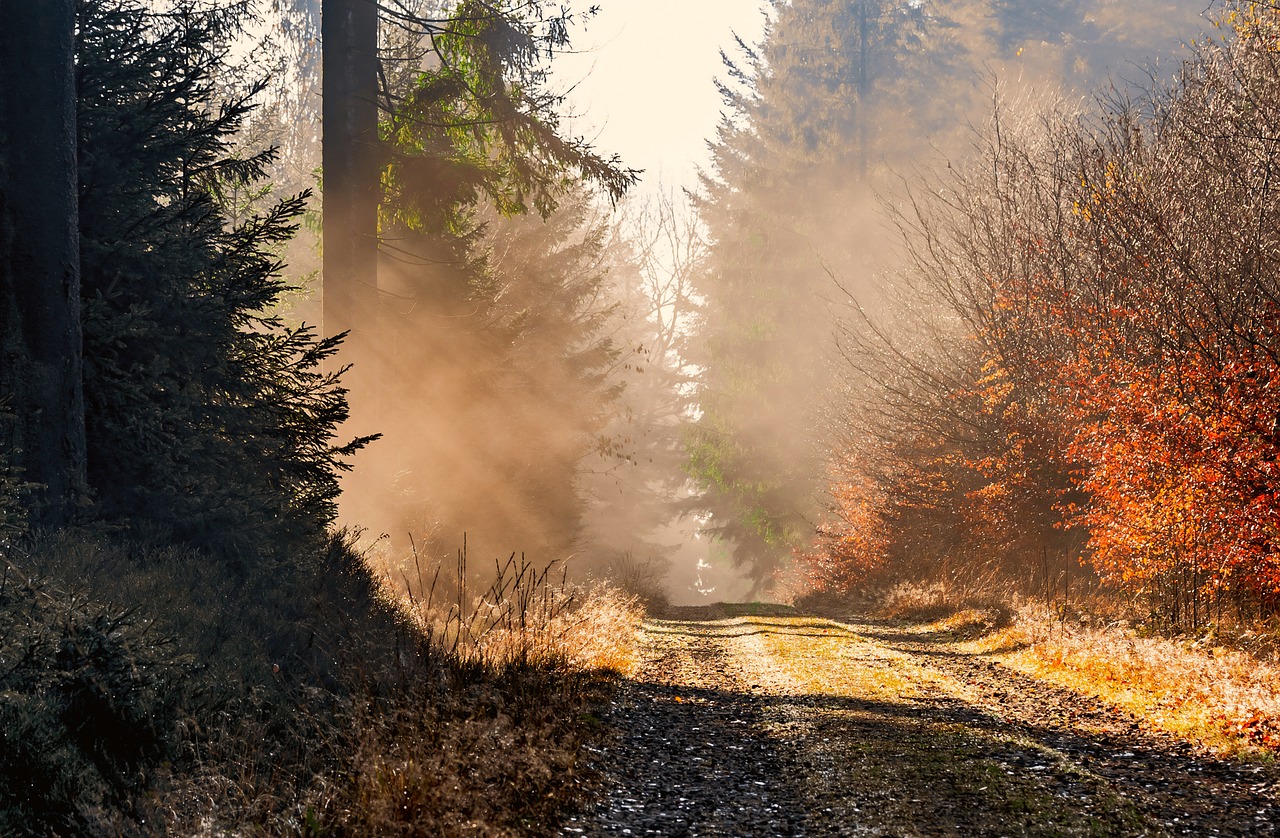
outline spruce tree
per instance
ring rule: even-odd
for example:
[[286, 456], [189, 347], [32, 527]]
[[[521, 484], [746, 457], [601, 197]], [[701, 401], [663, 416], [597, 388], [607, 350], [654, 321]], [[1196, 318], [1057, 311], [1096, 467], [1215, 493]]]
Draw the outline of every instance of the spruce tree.
[[360, 441], [338, 446], [333, 434], [348, 412], [337, 374], [320, 369], [338, 343], [317, 338], [308, 327], [287, 325], [275, 312], [285, 287], [274, 251], [292, 234], [306, 198], [300, 195], [228, 221], [227, 196], [259, 178], [275, 152], [237, 158], [232, 141], [251, 107], [255, 89], [230, 102], [217, 102], [215, 74], [235, 26], [234, 14], [182, 3], [163, 16], [132, 0], [80, 0], [77, 51], [80, 171], [80, 218], [89, 476], [100, 516], [162, 535], [214, 546], [270, 546], [316, 532], [336, 514], [337, 474]]
[[[427, 38], [394, 45], [406, 60], [389, 67], [386, 100], [392, 107], [382, 124], [384, 168], [376, 317], [370, 324], [370, 352], [356, 355], [356, 381], [374, 385], [356, 390], [355, 413], [378, 421], [387, 438], [371, 451], [349, 494], [352, 518], [395, 535], [438, 530], [449, 553], [466, 530], [473, 548], [561, 555], [574, 543], [583, 506], [577, 479], [581, 462], [594, 448], [612, 392], [604, 377], [615, 351], [601, 331], [611, 308], [604, 300], [603, 231], [593, 220], [591, 186], [615, 201], [635, 179], [635, 174], [563, 132], [557, 118], [559, 98], [547, 90], [546, 54], [567, 45], [563, 13], [537, 2], [462, 2], [433, 22], [387, 12], [400, 26], [426, 28]], [[401, 73], [403, 65], [427, 70]]]
[[323, 95], [323, 159], [326, 205], [323, 232], [323, 320], [327, 336], [352, 331], [349, 347], [362, 357], [367, 354], [377, 292], [378, 212], [380, 190], [378, 128], [378, 8], [375, 0], [325, 0], [322, 11], [324, 80]]
[[709, 233], [710, 251], [696, 283], [707, 304], [691, 359], [705, 370], [698, 399], [700, 418], [688, 429], [688, 468], [701, 492], [693, 504], [709, 517], [709, 528], [732, 547], [735, 561], [747, 569], [757, 588], [767, 585], [791, 551], [807, 543], [815, 519], [821, 467], [815, 428], [823, 398], [830, 317], [827, 301], [834, 297], [832, 274], [847, 276], [859, 265], [868, 246], [866, 169], [881, 170], [890, 151], [878, 124], [888, 90], [898, 90], [902, 102], [925, 102], [919, 88], [930, 74], [943, 72], [950, 51], [921, 49], [939, 26], [923, 4], [900, 8], [885, 3], [800, 0], [777, 4], [761, 52], [744, 48], [744, 61], [729, 65], [735, 84], [722, 86], [729, 109], [713, 146], [713, 171], [704, 176], [698, 209]]
[[506, 217], [490, 207], [477, 207], [452, 230], [401, 230], [379, 273], [384, 298], [377, 334], [383, 349], [370, 364], [394, 408], [380, 414], [386, 442], [370, 450], [365, 467], [354, 476], [353, 508], [357, 519], [396, 535], [438, 531], [440, 552], [451, 553], [464, 531], [478, 555], [526, 551], [541, 558], [564, 556], [575, 544], [585, 503], [578, 482], [583, 461], [604, 444], [600, 437], [618, 394], [608, 375], [618, 352], [607, 332], [615, 307], [608, 301], [604, 227], [596, 221], [590, 194], [560, 195], [558, 209], [545, 219], [535, 214]]

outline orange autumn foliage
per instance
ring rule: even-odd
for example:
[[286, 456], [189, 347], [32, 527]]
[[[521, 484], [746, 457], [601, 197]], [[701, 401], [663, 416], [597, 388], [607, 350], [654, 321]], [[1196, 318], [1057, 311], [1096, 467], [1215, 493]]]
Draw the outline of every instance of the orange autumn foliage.
[[886, 518], [886, 495], [849, 457], [832, 469], [832, 482], [829, 490], [835, 505], [835, 514], [832, 521], [819, 527], [815, 544], [803, 558], [802, 565], [805, 581], [810, 589], [817, 592], [844, 591], [852, 580], [863, 578], [884, 564], [890, 539]]
[[1196, 624], [1231, 605], [1244, 615], [1280, 609], [1280, 191], [1274, 183], [1280, 164], [1280, 10], [1254, 3], [1227, 10], [1229, 38], [1203, 45], [1169, 90], [1154, 92], [1147, 103], [1111, 102], [1088, 124], [1071, 115], [1051, 115], [1019, 133], [1002, 125], [988, 137], [985, 158], [971, 169], [948, 169], [927, 194], [950, 197], [916, 201], [901, 227], [915, 244], [914, 265], [926, 306], [942, 300], [953, 314], [954, 329], [910, 352], [891, 341], [888, 327], [873, 328], [852, 355], [858, 372], [883, 385], [875, 407], [856, 414], [875, 446], [839, 455], [844, 466], [832, 485], [834, 534], [817, 552], [833, 551], [823, 578], [883, 573], [981, 576], [994, 568], [1007, 578], [1035, 585], [1038, 560], [1051, 552], [1090, 563], [1101, 579], [1136, 597], [1171, 622]]

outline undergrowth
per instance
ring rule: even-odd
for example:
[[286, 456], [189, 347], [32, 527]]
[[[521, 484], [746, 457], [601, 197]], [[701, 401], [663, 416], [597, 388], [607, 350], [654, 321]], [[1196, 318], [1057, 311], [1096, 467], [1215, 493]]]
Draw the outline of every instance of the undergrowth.
[[1022, 604], [1015, 623], [1001, 633], [990, 635], [977, 650], [1008, 649], [1001, 657], [1011, 667], [1097, 697], [1124, 708], [1164, 730], [1222, 752], [1272, 759], [1280, 752], [1280, 665], [1251, 651], [1219, 644], [1212, 635], [1170, 637], [1146, 633], [1122, 622], [1086, 621], [1077, 616], [1064, 618], [1033, 602]]
[[599, 726], [591, 712], [612, 674], [628, 667], [639, 612], [635, 601], [611, 590], [575, 591], [547, 571], [512, 559], [499, 583], [474, 597], [455, 573], [434, 574], [453, 593], [448, 604], [417, 595], [403, 600], [391, 582], [373, 570], [343, 532], [286, 561], [117, 542], [103, 535], [79, 532], [3, 546], [0, 563], [0, 835], [168, 835], [487, 835], [551, 833], [590, 782], [578, 761], [582, 746]]

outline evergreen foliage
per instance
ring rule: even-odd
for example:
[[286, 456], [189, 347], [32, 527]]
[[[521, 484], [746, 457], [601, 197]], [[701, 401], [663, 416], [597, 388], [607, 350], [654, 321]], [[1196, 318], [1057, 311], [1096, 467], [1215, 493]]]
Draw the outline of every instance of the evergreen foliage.
[[884, 3], [852, 4], [809, 0], [777, 5], [761, 52], [745, 49], [746, 65], [730, 64], [730, 74], [740, 84], [723, 88], [730, 113], [723, 119], [713, 151], [714, 171], [704, 176], [699, 208], [710, 237], [710, 254], [697, 281], [707, 301], [700, 338], [691, 359], [705, 370], [699, 401], [701, 416], [688, 432], [688, 469], [702, 491], [698, 504], [711, 515], [711, 530], [735, 547], [735, 560], [746, 567], [757, 586], [767, 584], [788, 555], [807, 542], [815, 515], [819, 458], [814, 429], [822, 398], [833, 270], [843, 276], [860, 263], [866, 235], [855, 223], [867, 195], [862, 175], [867, 160], [879, 159], [883, 141], [877, 129], [885, 80], [892, 80], [900, 101], [927, 103], [922, 87], [928, 75], [942, 72], [943, 52], [924, 48], [936, 24], [922, 5], [900, 8]]
[[335, 427], [346, 417], [345, 397], [336, 372], [323, 369], [339, 341], [317, 339], [307, 326], [287, 326], [273, 309], [286, 289], [274, 251], [293, 233], [307, 195], [301, 195], [229, 222], [225, 195], [259, 178], [275, 152], [237, 158], [231, 144], [258, 88], [221, 106], [215, 104], [214, 76], [235, 20], [225, 12], [200, 12], [192, 3], [160, 16], [138, 2], [86, 0], [80, 4], [78, 60], [82, 248], [89, 476], [101, 517], [175, 537], [215, 544], [250, 538], [260, 543], [317, 532], [335, 515], [336, 474], [361, 442], [334, 444]]
[[[405, 232], [379, 274], [385, 300], [378, 332], [388, 349], [371, 364], [380, 381], [395, 392], [396, 415], [386, 417], [388, 449], [372, 456], [394, 457], [393, 463], [373, 463], [368, 475], [395, 473], [401, 494], [390, 530], [403, 532], [439, 522], [445, 549], [465, 529], [482, 550], [525, 550], [562, 556], [575, 543], [585, 502], [579, 491], [579, 472], [586, 458], [609, 444], [600, 434], [616, 403], [619, 387], [609, 378], [618, 350], [607, 334], [616, 306], [607, 299], [606, 229], [595, 220], [590, 195], [560, 196], [561, 206], [545, 220], [534, 214], [506, 218], [480, 207], [462, 231]], [[452, 251], [459, 255], [435, 260], [427, 254]]]
[[[20, 478], [10, 460], [8, 451], [0, 446], [0, 533], [9, 533], [21, 529], [26, 518], [20, 496], [22, 487]], [[8, 252], [12, 232], [4, 214], [0, 212], [0, 286], [10, 282]], [[10, 404], [0, 402], [0, 425], [14, 421]], [[0, 149], [0, 184], [5, 183], [4, 173], [6, 162], [2, 149]], [[0, 185], [0, 207], [6, 203], [6, 197]], [[4, 439], [9, 437], [8, 429], [4, 429]]]
[[[394, 534], [438, 530], [449, 553], [465, 530], [478, 553], [523, 550], [560, 557], [574, 545], [584, 507], [578, 476], [584, 460], [606, 443], [599, 438], [618, 390], [606, 377], [618, 352], [605, 335], [614, 307], [607, 299], [606, 230], [593, 209], [600, 194], [615, 201], [635, 179], [635, 173], [562, 132], [556, 112], [561, 98], [547, 91], [547, 54], [568, 44], [565, 15], [541, 4], [463, 2], [438, 21], [385, 13], [416, 36], [392, 47], [406, 62], [391, 66], [383, 131], [385, 157], [378, 279], [380, 302], [369, 348], [355, 358], [358, 381], [371, 383], [354, 401], [357, 417], [377, 417], [388, 436], [356, 479], [372, 508], [354, 507], [361, 520]], [[426, 70], [396, 73], [404, 63]], [[389, 485], [399, 497], [384, 502]], [[395, 398], [394, 417], [384, 408]]]
[[[219, 67], [241, 3], [212, 10], [203, 0], [155, 5], [144, 0], [81, 0], [77, 27], [86, 372], [93, 514], [110, 524], [93, 537], [79, 532], [11, 540], [9, 498], [24, 499], [0, 452], [0, 830], [6, 834], [114, 834], [447, 832], [462, 823], [493, 832], [554, 823], [578, 787], [565, 782], [586, 731], [585, 679], [557, 674], [563, 663], [477, 664], [411, 623], [344, 532], [318, 539], [334, 512], [338, 472], [363, 441], [334, 444], [347, 402], [332, 358], [340, 343], [287, 324], [276, 311], [285, 288], [276, 254], [295, 226], [306, 195], [255, 211], [272, 151], [239, 159], [231, 145], [256, 89], [219, 106]], [[578, 505], [563, 438], [591, 439], [613, 350], [602, 337], [603, 228], [592, 223], [591, 200], [562, 191], [559, 213], [486, 226], [468, 206], [463, 226], [431, 234], [463, 242], [448, 274], [449, 303], [473, 307], [458, 348], [477, 351], [474, 366], [442, 367], [458, 377], [479, 376], [493, 417], [493, 467], [522, 482], [526, 498], [544, 502], [557, 527]], [[547, 576], [522, 573], [518, 608], [508, 611], [522, 638]], [[391, 324], [437, 322], [388, 305], [388, 344], [410, 335]], [[406, 366], [401, 384], [420, 378]]]
[[156, 764], [174, 756], [176, 743], [176, 704], [192, 664], [172, 648], [171, 640], [151, 630], [134, 612], [59, 591], [4, 560], [0, 569], [0, 799], [0, 830], [6, 835], [103, 834], [118, 832], [112, 811], [129, 807], [132, 798], [152, 782]]
[[563, 97], [549, 92], [547, 55], [568, 45], [567, 12], [551, 13], [543, 2], [463, 0], [453, 7], [444, 23], [431, 24], [425, 60], [430, 65], [409, 82], [407, 89], [388, 91], [393, 107], [384, 127], [393, 160], [387, 175], [389, 213], [398, 221], [415, 229], [439, 229], [450, 224], [457, 211], [473, 208], [482, 198], [506, 216], [534, 211], [545, 218], [576, 181], [591, 181], [616, 201], [636, 179], [636, 172], [623, 168], [617, 158], [603, 159], [583, 140], [564, 136], [556, 113]]

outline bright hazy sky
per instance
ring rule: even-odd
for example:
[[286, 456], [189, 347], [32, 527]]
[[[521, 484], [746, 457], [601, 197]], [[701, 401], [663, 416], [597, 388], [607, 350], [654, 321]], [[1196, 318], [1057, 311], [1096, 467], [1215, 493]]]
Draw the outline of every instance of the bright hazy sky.
[[656, 190], [659, 179], [667, 186], [694, 186], [696, 166], [708, 164], [705, 141], [713, 137], [722, 107], [713, 79], [724, 76], [719, 50], [735, 57], [734, 32], [750, 45], [760, 41], [764, 21], [762, 0], [576, 0], [576, 9], [598, 3], [601, 11], [574, 35], [574, 53], [556, 59], [556, 77], [563, 88], [577, 84], [571, 95], [571, 107], [579, 117], [566, 125], [574, 133], [589, 138], [600, 152], [620, 154], [626, 166], [645, 169], [641, 189]]

